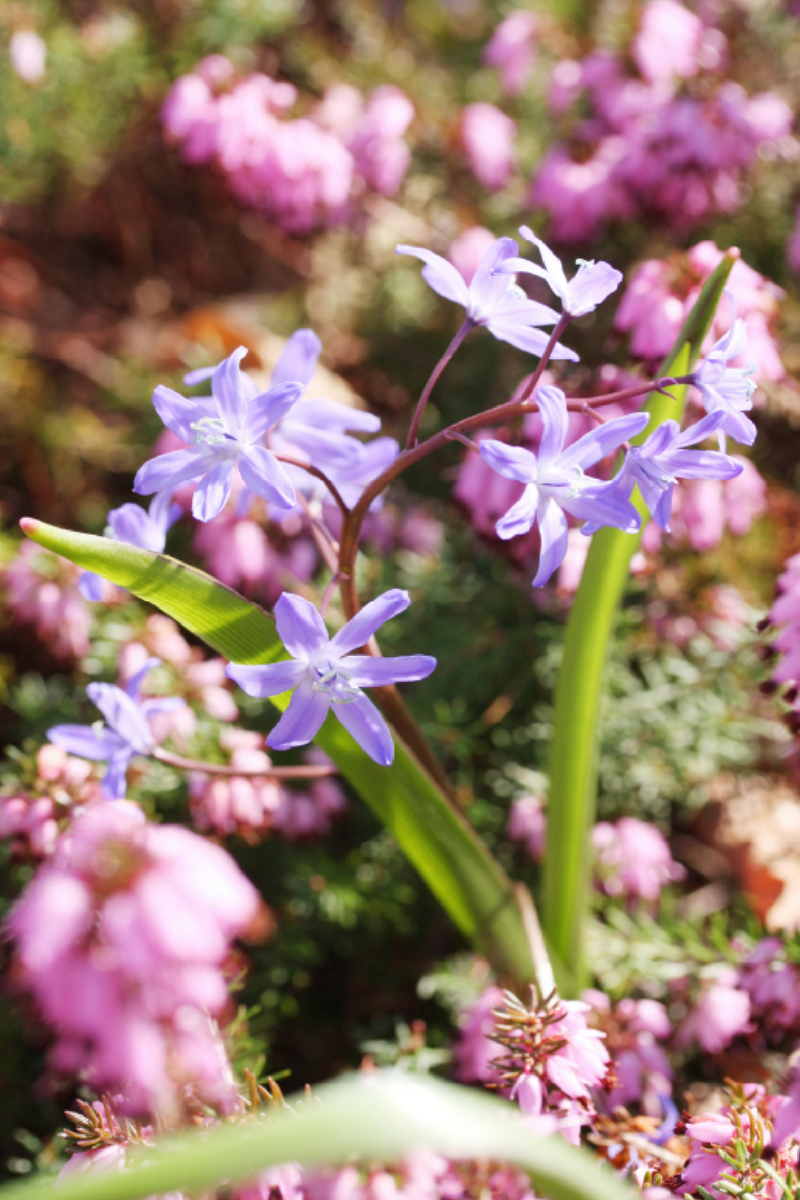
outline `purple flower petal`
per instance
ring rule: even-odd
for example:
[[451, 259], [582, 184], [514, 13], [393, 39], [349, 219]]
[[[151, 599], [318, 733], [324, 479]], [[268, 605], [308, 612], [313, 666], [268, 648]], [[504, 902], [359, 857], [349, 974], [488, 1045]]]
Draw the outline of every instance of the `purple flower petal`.
[[587, 520], [594, 525], [615, 527], [625, 532], [637, 532], [642, 522], [635, 507], [625, 498], [624, 491], [617, 485], [616, 480], [586, 490], [581, 495], [563, 499], [561, 503], [566, 512], [578, 519]]
[[102, 577], [92, 572], [85, 571], [80, 575], [77, 585], [79, 592], [84, 599], [90, 602], [98, 602], [102, 600], [103, 588], [103, 581]]
[[364, 606], [359, 613], [347, 622], [331, 641], [330, 646], [331, 652], [338, 657], [349, 654], [367, 644], [371, 636], [387, 621], [407, 609], [411, 603], [409, 593], [400, 589], [391, 589]]
[[240, 370], [240, 363], [248, 354], [247, 347], [240, 347], [222, 361], [216, 369], [212, 378], [212, 392], [217, 405], [218, 414], [224, 421], [227, 431], [237, 439], [241, 436], [247, 411], [248, 399], [242, 380], [242, 374]]
[[719, 409], [709, 413], [700, 420], [679, 433], [674, 442], [675, 447], [683, 447], [700, 443], [718, 431], [725, 420], [725, 410]]
[[108, 727], [136, 751], [145, 755], [150, 753], [154, 745], [152, 732], [137, 703], [122, 689], [113, 685], [104, 683], [92, 683], [87, 686], [86, 693], [103, 715]]
[[133, 490], [138, 494], [149, 495], [155, 492], [174, 490], [183, 484], [201, 478], [212, 466], [216, 458], [211, 447], [203, 445], [166, 453], [148, 461], [138, 471], [134, 480]]
[[216, 406], [207, 398], [186, 398], [170, 388], [160, 384], [155, 389], [153, 395], [153, 404], [163, 424], [189, 445], [194, 445], [196, 438], [196, 431], [191, 426], [205, 417], [216, 415]]
[[280, 435], [290, 444], [285, 449], [281, 446], [281, 453], [292, 455], [293, 447], [301, 452], [300, 457], [305, 456], [308, 461], [323, 470], [348, 470], [359, 463], [366, 448], [355, 439], [347, 435], [299, 425], [295, 425], [294, 421], [286, 421], [281, 424]]
[[192, 386], [211, 379], [216, 369], [216, 366], [211, 366], [196, 369], [187, 373], [183, 377], [183, 381], [185, 385]]
[[[548, 334], [539, 329], [523, 327], [522, 321], [518, 324], [509, 319], [492, 319], [485, 323], [489, 331], [497, 338], [508, 343], [525, 352], [541, 358], [550, 339]], [[559, 342], [555, 346], [550, 357], [554, 360], [579, 361], [579, 355]]]
[[540, 387], [535, 394], [535, 399], [538, 404], [543, 426], [543, 432], [539, 449], [539, 465], [542, 470], [555, 461], [562, 452], [568, 429], [568, 413], [565, 394], [557, 387]]
[[121, 738], [111, 730], [106, 728], [95, 729], [91, 726], [64, 724], [50, 728], [47, 732], [47, 736], [50, 741], [75, 756], [93, 761], [105, 761], [124, 744]]
[[665, 532], [669, 532], [674, 489], [674, 484], [669, 484], [659, 497], [656, 503], [651, 507], [648, 502], [648, 506], [655, 521]]
[[195, 490], [192, 500], [192, 514], [198, 521], [207, 522], [218, 516], [225, 506], [231, 491], [235, 467], [235, 458], [227, 457], [217, 462], [209, 472], [203, 477]]
[[541, 587], [550, 579], [565, 557], [568, 543], [568, 530], [567, 521], [563, 511], [555, 501], [550, 499], [543, 499], [538, 506], [537, 515], [541, 539], [540, 559], [536, 575], [533, 581], [533, 587]]
[[329, 642], [328, 631], [316, 607], [305, 598], [284, 592], [275, 605], [274, 613], [278, 635], [291, 656], [305, 663], [313, 656], [327, 649]]
[[322, 348], [322, 343], [316, 334], [310, 329], [298, 329], [287, 341], [272, 373], [271, 384], [276, 385], [288, 382], [297, 382], [305, 386], [312, 380]]
[[164, 540], [168, 531], [181, 516], [183, 511], [180, 505], [172, 502], [172, 491], [158, 493], [153, 497], [148, 510], [148, 515], [155, 526], [163, 531]]
[[397, 245], [396, 253], [415, 257], [427, 264], [422, 271], [422, 276], [428, 285], [438, 294], [468, 309], [470, 304], [470, 292], [460, 272], [450, 263], [440, 256], [426, 249], [404, 245]]
[[108, 512], [107, 522], [115, 539], [157, 553], [164, 549], [164, 536], [161, 530], [155, 525], [146, 511], [135, 503], [128, 503]]
[[280, 384], [259, 395], [248, 404], [243, 424], [243, 441], [255, 442], [262, 438], [268, 429], [277, 424], [292, 408], [302, 393], [302, 385], [290, 382]]
[[381, 419], [371, 412], [325, 398], [315, 398], [309, 399], [304, 397], [297, 402], [293, 409], [291, 423], [315, 427], [322, 431], [332, 430], [337, 432], [352, 431], [371, 433], [377, 432], [381, 426]]
[[275, 663], [253, 666], [234, 664], [229, 664], [226, 670], [227, 676], [236, 682], [248, 695], [259, 698], [267, 698], [281, 694], [296, 687], [307, 673], [308, 668], [305, 662], [292, 659]]
[[665, 421], [653, 431], [644, 444], [633, 451], [633, 455], [637, 458], [646, 459], [655, 459], [667, 452], [675, 444], [680, 428], [675, 420], [670, 419]]
[[505, 540], [527, 533], [531, 528], [536, 517], [539, 500], [539, 488], [534, 484], [529, 484], [520, 498], [496, 524], [495, 528], [498, 537]]
[[261, 445], [251, 445], [241, 451], [238, 461], [239, 471], [247, 487], [270, 503], [282, 509], [291, 509], [297, 504], [297, 498], [294, 486], [284, 468], [272, 453]]
[[620, 447], [622, 443], [639, 434], [646, 426], [650, 419], [650, 413], [643, 412], [632, 414], [614, 419], [584, 435], [576, 442], [565, 450], [558, 465], [566, 470], [576, 465], [586, 470]]
[[126, 777], [127, 769], [134, 752], [130, 747], [126, 747], [114, 753], [109, 760], [108, 766], [101, 782], [101, 788], [104, 794], [110, 799], [121, 799], [125, 797], [127, 789], [127, 782]]
[[182, 699], [178, 697], [154, 697], [142, 701], [140, 705], [140, 710], [147, 721], [149, 721], [150, 717], [160, 714], [164, 714], [178, 711], [187, 707], [186, 702]]
[[701, 451], [683, 450], [671, 452], [665, 460], [665, 464], [673, 475], [679, 478], [692, 479], [708, 478], [725, 480], [734, 478], [741, 474], [744, 469], [743, 464], [724, 454], [714, 451]]
[[123, 690], [137, 705], [140, 700], [141, 685], [144, 679], [150, 671], [161, 665], [161, 661], [158, 657], [152, 656], [147, 658], [144, 664], [128, 681]]
[[493, 315], [497, 308], [508, 294], [513, 284], [509, 277], [494, 272], [505, 260], [518, 255], [518, 246], [511, 238], [503, 237], [493, 243], [486, 252], [478, 266], [469, 287], [470, 300], [469, 315], [477, 321], [482, 321]]
[[389, 729], [379, 711], [366, 695], [361, 695], [347, 703], [336, 703], [331, 706], [335, 716], [363, 750], [378, 764], [387, 766], [392, 764], [394, 757], [394, 743]]
[[618, 288], [623, 279], [622, 273], [603, 261], [583, 264], [568, 285], [568, 295], [564, 308], [571, 316], [576, 317], [587, 314], [592, 311]]
[[427, 655], [419, 654], [386, 658], [366, 655], [347, 656], [341, 659], [341, 665], [354, 685], [361, 688], [380, 686], [402, 682], [418, 681], [427, 678], [437, 666], [437, 659]]
[[330, 706], [330, 700], [327, 693], [315, 690], [310, 680], [303, 680], [296, 688], [289, 705], [278, 723], [271, 731], [265, 741], [268, 746], [277, 750], [286, 750], [309, 743], [316, 735], [323, 724]]
[[492, 439], [482, 439], [478, 446], [481, 458], [496, 472], [505, 478], [527, 484], [537, 475], [537, 463], [535, 455], [529, 450]]

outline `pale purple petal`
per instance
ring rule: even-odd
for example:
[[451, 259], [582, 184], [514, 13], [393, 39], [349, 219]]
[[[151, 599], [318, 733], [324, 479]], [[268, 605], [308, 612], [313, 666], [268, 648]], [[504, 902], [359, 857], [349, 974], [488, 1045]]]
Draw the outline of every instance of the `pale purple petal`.
[[102, 577], [92, 572], [85, 571], [81, 574], [78, 580], [77, 587], [82, 597], [89, 602], [98, 602], [102, 600], [103, 590], [103, 581]]
[[252, 666], [235, 664], [229, 664], [226, 670], [226, 675], [237, 683], [248, 695], [259, 698], [267, 698], [281, 694], [297, 686], [307, 673], [308, 668], [305, 662], [292, 659], [276, 663]]
[[650, 459], [655, 459], [666, 453], [675, 444], [680, 428], [677, 421], [670, 419], [665, 421], [657, 427], [642, 446], [635, 449], [633, 453], [635, 458]]
[[564, 308], [572, 317], [579, 317], [592, 311], [618, 288], [623, 279], [622, 273], [603, 261], [583, 264], [568, 285], [568, 294]]
[[274, 613], [278, 635], [291, 656], [306, 662], [312, 656], [327, 649], [329, 642], [328, 632], [316, 607], [308, 600], [300, 596], [284, 592], [275, 605]]
[[544, 498], [538, 506], [537, 515], [541, 538], [540, 559], [536, 575], [533, 581], [533, 587], [541, 587], [546, 583], [561, 564], [566, 554], [568, 542], [568, 529], [566, 517], [557, 503], [551, 499]]
[[519, 446], [514, 446], [492, 439], [484, 439], [479, 442], [479, 452], [481, 457], [492, 469], [505, 478], [527, 484], [537, 475], [537, 463], [535, 455], [531, 451]]
[[270, 387], [268, 391], [249, 401], [243, 425], [243, 441], [255, 442], [262, 438], [268, 429], [285, 417], [302, 394], [302, 385], [290, 382]]
[[[345, 434], [296, 425], [293, 420], [282, 423], [279, 434], [290, 444], [285, 451], [291, 456], [294, 448], [302, 452], [310, 463], [322, 470], [347, 470], [352, 467], [356, 468], [361, 460], [366, 447], [355, 439]], [[285, 450], [281, 447], [281, 454]]]
[[222, 418], [229, 433], [237, 438], [241, 435], [247, 410], [248, 398], [242, 382], [242, 374], [240, 370], [240, 363], [248, 354], [247, 347], [240, 347], [222, 361], [216, 369], [212, 378], [212, 392], [217, 405], [218, 413]]
[[287, 382], [298, 382], [305, 386], [311, 381], [322, 349], [322, 343], [316, 334], [310, 329], [299, 329], [288, 339], [272, 373], [271, 384], [275, 385]]
[[665, 532], [669, 532], [674, 489], [674, 484], [669, 484], [659, 497], [655, 504], [651, 506], [647, 498], [645, 498], [654, 520]]
[[163, 423], [183, 441], [190, 445], [194, 444], [197, 432], [192, 428], [193, 424], [205, 417], [216, 415], [215, 406], [206, 398], [186, 398], [170, 388], [160, 384], [155, 389], [153, 395], [153, 403], [157, 413]]
[[50, 728], [47, 732], [47, 736], [50, 741], [75, 756], [93, 761], [103, 761], [109, 758], [124, 745], [122, 739], [111, 730], [104, 727], [96, 729], [91, 726], [64, 724]]
[[478, 266], [469, 287], [469, 315], [477, 321], [483, 321], [492, 316], [513, 285], [511, 280], [505, 275], [493, 273], [505, 260], [518, 255], [518, 245], [511, 239], [503, 236], [493, 243], [486, 252]]
[[565, 470], [576, 465], [586, 470], [617, 449], [626, 441], [643, 431], [650, 419], [650, 413], [640, 412], [614, 419], [586, 434], [564, 451], [559, 463]]
[[101, 781], [101, 789], [106, 796], [111, 799], [121, 799], [125, 797], [127, 789], [126, 773], [130, 760], [133, 756], [134, 750], [128, 746], [114, 753], [109, 760], [107, 769]]
[[407, 609], [410, 604], [409, 592], [399, 589], [391, 589], [368, 603], [352, 618], [347, 622], [331, 641], [330, 650], [338, 657], [349, 654], [367, 644], [371, 636], [387, 621]]
[[719, 433], [726, 433], [741, 444], [749, 446], [755, 441], [757, 430], [755, 424], [741, 412], [735, 412], [727, 411], [725, 420], [720, 428]]
[[198, 368], [187, 373], [183, 376], [183, 383], [188, 386], [192, 386], [211, 379], [216, 369], [216, 365], [207, 367]]
[[154, 744], [152, 732], [139, 707], [133, 699], [122, 689], [113, 685], [104, 683], [90, 683], [86, 689], [87, 695], [104, 716], [107, 725], [135, 750], [140, 753], [149, 754]]
[[521, 497], [496, 524], [495, 528], [498, 537], [505, 540], [527, 533], [531, 528], [536, 517], [539, 495], [539, 488], [534, 484], [529, 484]]
[[187, 707], [186, 702], [182, 699], [178, 697], [154, 697], [142, 701], [140, 705], [140, 710], [145, 718], [149, 720], [152, 715], [164, 714], [178, 711]]
[[158, 657], [152, 656], [147, 659], [144, 664], [128, 681], [123, 690], [135, 703], [139, 704], [141, 686], [144, 679], [150, 671], [161, 665], [161, 661]]
[[567, 279], [561, 261], [553, 251], [526, 226], [521, 226], [519, 230], [520, 235], [539, 249], [545, 269], [553, 291], [563, 300], [565, 299], [565, 290], [567, 286]]
[[540, 469], [543, 470], [555, 461], [562, 452], [568, 429], [568, 413], [565, 394], [557, 387], [540, 387], [535, 394], [535, 399], [539, 407], [543, 428], [543, 432], [539, 449], [539, 459]]
[[623, 489], [616, 485], [616, 480], [586, 491], [581, 495], [562, 500], [561, 503], [566, 512], [578, 519], [586, 520], [596, 526], [611, 526], [630, 533], [637, 532], [641, 524], [641, 519], [636, 509], [625, 497]]
[[310, 425], [324, 431], [353, 431], [370, 433], [377, 432], [381, 426], [381, 420], [377, 415], [354, 406], [325, 398], [304, 398], [297, 402], [292, 412], [292, 424]]
[[522, 273], [529, 274], [545, 280], [549, 283], [549, 274], [545, 268], [528, 260], [521, 257], [512, 257], [501, 263], [497, 268], [498, 273], [508, 275]]
[[265, 447], [258, 445], [251, 445], [241, 451], [238, 461], [239, 471], [247, 487], [267, 501], [282, 509], [291, 509], [297, 504], [297, 497], [293, 484], [281, 463]]
[[133, 490], [138, 494], [148, 495], [167, 490], [175, 490], [183, 484], [198, 479], [211, 469], [217, 458], [210, 447], [204, 445], [166, 453], [148, 461], [138, 471], [134, 480]]
[[725, 480], [735, 478], [743, 472], [744, 468], [743, 464], [724, 454], [713, 451], [700, 451], [685, 450], [672, 452], [665, 460], [665, 466], [677, 478], [694, 479], [708, 478]]
[[552, 308], [539, 302], [518, 294], [515, 288], [500, 303], [496, 305], [492, 313], [492, 321], [523, 326], [540, 326], [555, 325], [559, 319], [559, 314]]
[[445, 259], [426, 249], [404, 245], [397, 245], [396, 253], [415, 257], [427, 264], [423, 269], [422, 275], [426, 282], [437, 294], [466, 308], [470, 306], [470, 295], [468, 287], [459, 271]]
[[107, 521], [115, 539], [140, 548], [158, 553], [164, 550], [164, 533], [152, 520], [148, 512], [136, 504], [126, 503], [117, 509], [109, 511]]
[[428, 677], [436, 667], [438, 661], [429, 655], [418, 654], [386, 658], [366, 655], [347, 656], [341, 659], [341, 665], [354, 685], [358, 687], [374, 687], [403, 682], [419, 681]]
[[330, 706], [330, 696], [325, 692], [315, 690], [310, 680], [305, 680], [296, 687], [289, 705], [278, 723], [270, 732], [266, 740], [267, 746], [277, 750], [286, 750], [309, 743], [316, 735], [324, 722]]
[[719, 409], [709, 413], [699, 421], [688, 427], [677, 436], [674, 443], [676, 447], [684, 447], [700, 443], [718, 431], [725, 420], [725, 410]]
[[389, 766], [394, 758], [394, 743], [387, 724], [376, 707], [364, 694], [347, 703], [336, 703], [331, 706], [335, 716], [369, 757], [380, 765]]
[[218, 516], [225, 506], [231, 491], [235, 467], [235, 458], [223, 458], [202, 479], [195, 490], [192, 500], [192, 514], [198, 521], [207, 522]]
[[[487, 329], [497, 338], [508, 343], [525, 352], [541, 357], [545, 350], [550, 337], [539, 329], [523, 327], [522, 321], [518, 324], [502, 319], [491, 319], [486, 324]], [[579, 355], [559, 342], [555, 346], [551, 354], [553, 360], [579, 361]]]

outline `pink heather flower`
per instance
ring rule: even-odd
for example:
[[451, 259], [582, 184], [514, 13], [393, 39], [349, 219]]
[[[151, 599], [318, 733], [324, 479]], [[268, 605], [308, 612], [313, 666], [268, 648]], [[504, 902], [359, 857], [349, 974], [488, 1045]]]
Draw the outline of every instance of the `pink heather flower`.
[[580, 243], [593, 240], [604, 223], [613, 218], [623, 218], [632, 214], [633, 208], [626, 189], [616, 177], [617, 165], [624, 151], [622, 139], [608, 136], [597, 144], [592, 155], [584, 161], [575, 161], [566, 147], [559, 143], [554, 144], [544, 157], [532, 182], [529, 198], [530, 207], [543, 207], [550, 214], [549, 237], [554, 242]]
[[89, 609], [78, 592], [77, 583], [80, 572], [79, 568], [26, 540], [20, 546], [15, 558], [2, 573], [8, 607], [17, 620], [34, 626], [37, 634], [55, 656], [64, 660], [81, 658], [90, 651], [88, 635], [92, 619]]
[[698, 58], [704, 26], [697, 16], [675, 0], [649, 0], [643, 7], [640, 28], [632, 44], [633, 58], [643, 77], [650, 83], [669, 83], [674, 77], [689, 78], [697, 74], [699, 65]]
[[484, 256], [496, 240], [493, 234], [488, 230], [479, 226], [474, 226], [466, 229], [451, 243], [448, 253], [449, 260], [461, 274], [467, 284], [470, 284]]
[[372, 92], [346, 146], [354, 157], [356, 169], [369, 187], [386, 196], [393, 196], [400, 187], [410, 162], [410, 149], [402, 139], [415, 115], [414, 107], [408, 97], [397, 87], [385, 84]]
[[[523, 842], [528, 852], [535, 861], [540, 861], [543, 855], [545, 846], [547, 823], [543, 800], [538, 796], [526, 795], [513, 800], [507, 828], [507, 836], [513, 840]], [[588, 544], [588, 539], [582, 538], [583, 542]]]
[[664, 1110], [664, 1099], [672, 1094], [672, 1069], [660, 1042], [672, 1036], [672, 1026], [665, 1007], [657, 1001], [646, 999], [641, 1000], [623, 999], [612, 1010], [608, 997], [589, 988], [582, 997], [598, 1013], [593, 1023], [606, 1034], [606, 1045], [613, 1063], [616, 1086], [608, 1096], [607, 1105], [610, 1112], [618, 1105], [629, 1106], [634, 1103], [640, 1104], [648, 1115], [660, 1117]]
[[560, 595], [571, 596], [576, 592], [581, 579], [591, 543], [589, 538], [585, 537], [579, 529], [574, 528], [569, 531], [567, 541], [567, 549], [565, 557], [559, 569], [557, 590]]
[[738, 983], [750, 996], [752, 1018], [761, 1032], [781, 1038], [788, 1032], [795, 1033], [800, 1025], [800, 973], [795, 965], [781, 960], [783, 945], [778, 938], [767, 938], [762, 940], [745, 959], [740, 968]]
[[784, 570], [778, 580], [777, 589], [778, 594], [769, 614], [770, 621], [780, 629], [773, 643], [774, 649], [782, 655], [772, 673], [773, 680], [777, 683], [795, 683], [800, 680], [800, 553], [788, 559], [784, 566]]
[[45, 75], [47, 52], [46, 45], [40, 36], [31, 30], [18, 30], [11, 37], [9, 44], [9, 56], [13, 72], [27, 84], [35, 84], [41, 81]]
[[421, 506], [415, 506], [404, 514], [399, 529], [397, 539], [400, 547], [422, 557], [438, 557], [441, 550], [445, 532], [442, 524]]
[[490, 986], [483, 991], [477, 1001], [465, 1013], [460, 1026], [459, 1040], [456, 1047], [457, 1078], [463, 1082], [497, 1082], [498, 1075], [491, 1065], [492, 1060], [498, 1057], [501, 1048], [489, 1038], [495, 1029], [494, 1009], [503, 1008], [504, 994], [500, 987]]
[[728, 1047], [734, 1038], [747, 1030], [750, 1025], [751, 1005], [749, 995], [737, 986], [735, 972], [724, 970], [717, 982], [702, 993], [695, 1006], [678, 1030], [677, 1041], [679, 1045], [686, 1046], [696, 1041], [701, 1049], [711, 1054], [718, 1054]]
[[564, 59], [557, 62], [550, 73], [548, 89], [548, 105], [555, 116], [561, 116], [569, 109], [581, 93], [583, 86], [583, 64], [575, 60]]
[[661, 890], [667, 883], [683, 878], [684, 869], [672, 859], [666, 840], [656, 827], [635, 818], [625, 817], [613, 824], [601, 821], [592, 830], [592, 839], [597, 858], [597, 866], [603, 889], [608, 895], [642, 899], [653, 902], [659, 899]]
[[698, 1187], [711, 1188], [721, 1175], [729, 1169], [727, 1163], [707, 1147], [727, 1147], [737, 1134], [736, 1127], [730, 1118], [721, 1113], [708, 1113], [692, 1118], [687, 1125], [686, 1135], [692, 1143], [689, 1158], [683, 1169], [681, 1180], [685, 1195], [696, 1193]]
[[795, 213], [795, 224], [787, 248], [787, 261], [790, 268], [794, 273], [800, 273], [800, 206]]
[[460, 137], [472, 173], [483, 186], [498, 191], [507, 185], [516, 164], [516, 156], [513, 145], [516, 134], [516, 123], [492, 104], [479, 102], [466, 106], [461, 114]]
[[524, 89], [535, 60], [535, 39], [538, 23], [534, 14], [525, 10], [518, 10], [509, 14], [495, 29], [482, 54], [483, 65], [499, 68], [502, 88], [508, 95], [516, 95]]
[[317, 568], [318, 556], [312, 542], [305, 537], [293, 539], [284, 552], [279, 552], [273, 545], [260, 525], [248, 518], [238, 519], [233, 511], [226, 510], [215, 520], [206, 524], [198, 523], [195, 531], [194, 544], [208, 571], [227, 586], [242, 590], [248, 595], [260, 596], [269, 604], [273, 604], [283, 590], [287, 579], [309, 582]]
[[172, 1114], [181, 1107], [188, 1087], [201, 1101], [227, 1113], [239, 1105], [227, 1058], [212, 1016], [225, 1006], [229, 994], [221, 968], [232, 938], [245, 931], [258, 910], [258, 894], [223, 850], [179, 826], [149, 824], [140, 809], [128, 801], [94, 803], [80, 812], [11, 912], [7, 928], [16, 942], [21, 977], [57, 1037], [51, 1058], [55, 1069], [71, 1073], [84, 1069], [93, 1087], [123, 1091], [133, 1111]]
[[89, 762], [69, 755], [63, 748], [47, 743], [37, 753], [36, 777], [25, 792], [0, 797], [0, 837], [11, 837], [15, 854], [38, 858], [47, 856], [53, 852], [58, 836], [58, 819], [101, 797], [100, 785]]

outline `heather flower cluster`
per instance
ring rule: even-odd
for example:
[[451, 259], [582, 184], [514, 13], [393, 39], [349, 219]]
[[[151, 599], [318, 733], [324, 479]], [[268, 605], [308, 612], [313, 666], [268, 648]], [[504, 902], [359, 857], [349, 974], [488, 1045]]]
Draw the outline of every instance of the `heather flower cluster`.
[[388, 84], [374, 90], [365, 101], [357, 90], [346, 85], [333, 85], [305, 117], [289, 116], [298, 99], [297, 89], [290, 83], [277, 81], [259, 72], [237, 80], [232, 63], [221, 55], [211, 55], [174, 83], [162, 107], [161, 119], [168, 139], [180, 146], [184, 160], [194, 167], [211, 162], [221, 171], [233, 195], [244, 205], [257, 209], [292, 234], [306, 234], [319, 225], [338, 225], [350, 219], [366, 189], [390, 197], [398, 191], [409, 165], [410, 151], [403, 138], [415, 115], [411, 102], [401, 90]]
[[214, 1017], [224, 1008], [229, 993], [222, 969], [232, 938], [245, 933], [258, 911], [258, 894], [222, 849], [178, 826], [151, 824], [131, 801], [99, 802], [90, 805], [77, 815], [12, 912], [8, 927], [16, 944], [19, 976], [57, 1037], [50, 1057], [55, 1070], [72, 1074], [82, 1070], [93, 1087], [121, 1091], [131, 1112], [173, 1115], [194, 1103], [208, 1105], [222, 1113], [237, 1109], [239, 1102], [227, 1057]]
[[742, 182], [747, 170], [767, 148], [779, 154], [790, 139], [793, 114], [788, 104], [771, 90], [749, 96], [741, 85], [723, 77], [728, 41], [709, 15], [708, 22], [677, 0], [649, 0], [641, 9], [640, 24], [630, 49], [639, 75], [629, 75], [621, 58], [608, 50], [595, 49], [581, 60], [562, 60], [551, 70], [548, 105], [561, 128], [568, 124], [569, 134], [555, 141], [538, 167], [531, 185], [529, 203], [551, 215], [550, 234], [558, 242], [584, 242], [596, 237], [609, 222], [656, 216], [678, 230], [690, 230], [714, 214], [732, 212], [740, 205]]

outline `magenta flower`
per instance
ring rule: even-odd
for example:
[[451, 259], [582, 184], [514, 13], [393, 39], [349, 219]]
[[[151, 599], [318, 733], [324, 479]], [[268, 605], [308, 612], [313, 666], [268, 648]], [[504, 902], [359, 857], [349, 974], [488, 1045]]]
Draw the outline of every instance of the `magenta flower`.
[[495, 29], [482, 54], [482, 61], [485, 65], [499, 68], [503, 90], [511, 96], [523, 91], [535, 59], [535, 48], [534, 41], [538, 24], [536, 16], [527, 10], [518, 10], [510, 13]]
[[93, 1088], [123, 1091], [132, 1110], [174, 1116], [183, 1109], [188, 1085], [196, 1098], [226, 1113], [240, 1107], [233, 1076], [212, 1017], [227, 1004], [228, 991], [222, 967], [233, 938], [243, 933], [255, 916], [259, 903], [256, 891], [223, 849], [178, 826], [149, 824], [140, 809], [128, 801], [92, 804], [79, 814], [12, 911], [8, 927], [16, 943], [21, 974], [46, 1021], [56, 1030], [53, 1065], [64, 1072], [86, 1072]]
[[543, 267], [521, 258], [510, 258], [497, 269], [504, 274], [518, 272], [528, 273], [544, 279], [556, 295], [561, 299], [564, 313], [574, 317], [582, 316], [592, 311], [618, 288], [623, 278], [623, 274], [604, 262], [579, 261], [579, 268], [575, 276], [568, 281], [560, 260], [527, 226], [522, 226], [519, 231], [521, 235], [536, 246], [542, 255]]
[[479, 442], [479, 453], [489, 466], [503, 476], [526, 485], [522, 496], [497, 523], [496, 532], [501, 539], [509, 539], [528, 532], [537, 520], [541, 538], [540, 563], [532, 586], [542, 587], [561, 564], [567, 549], [567, 514], [586, 521], [591, 531], [607, 525], [631, 532], [638, 530], [641, 522], [634, 507], [620, 492], [615, 481], [604, 483], [586, 477], [583, 473], [644, 429], [650, 419], [648, 413], [637, 413], [614, 419], [589, 432], [564, 450], [568, 421], [565, 393], [554, 387], [542, 387], [535, 394], [544, 428], [538, 456], [524, 448], [489, 439]]
[[659, 898], [662, 888], [670, 882], [683, 878], [684, 868], [673, 860], [667, 841], [655, 826], [632, 817], [624, 817], [614, 824], [598, 822], [592, 832], [592, 840], [597, 858], [597, 864], [605, 892], [609, 895], [655, 901]]
[[101, 784], [104, 793], [110, 800], [124, 797], [126, 790], [126, 774], [129, 762], [136, 755], [150, 756], [157, 745], [148, 718], [158, 713], [172, 712], [185, 706], [185, 702], [178, 697], [140, 700], [140, 689], [144, 676], [154, 667], [160, 665], [160, 659], [150, 658], [123, 689], [107, 683], [92, 683], [87, 686], [87, 695], [103, 714], [106, 722], [88, 726], [67, 724], [55, 726], [48, 730], [48, 737], [52, 743], [81, 758], [109, 763]]
[[[514, 281], [513, 276], [496, 273], [501, 264], [518, 254], [518, 245], [511, 238], [499, 238], [486, 252], [469, 285], [452, 263], [427, 249], [402, 245], [397, 246], [397, 253], [417, 257], [425, 263], [422, 275], [428, 285], [441, 296], [466, 308], [466, 320], [472, 326], [485, 326], [493, 336], [526, 352], [542, 356], [549, 338], [538, 327], [557, 324], [558, 314], [547, 306], [528, 299]], [[575, 352], [557, 343], [551, 358], [578, 361]]]
[[733, 971], [725, 970], [711, 987], [703, 992], [694, 1008], [680, 1027], [677, 1037], [678, 1044], [684, 1046], [696, 1041], [701, 1049], [711, 1054], [718, 1054], [729, 1046], [734, 1038], [750, 1027], [751, 1005], [749, 994], [737, 986], [738, 981]]
[[249, 694], [263, 699], [295, 689], [289, 706], [267, 739], [267, 745], [281, 751], [308, 743], [316, 736], [330, 709], [364, 751], [377, 763], [388, 766], [394, 759], [394, 745], [389, 728], [377, 709], [361, 689], [424, 679], [436, 668], [436, 660], [424, 654], [387, 658], [351, 653], [366, 644], [381, 625], [410, 606], [409, 593], [394, 588], [369, 603], [331, 639], [316, 607], [304, 598], [284, 592], [275, 607], [276, 630], [293, 659], [259, 666], [229, 664], [227, 674]]
[[466, 106], [461, 114], [460, 131], [461, 140], [471, 172], [482, 185], [492, 190], [500, 190], [507, 185], [516, 164], [516, 156], [513, 145], [516, 129], [516, 123], [493, 104], [478, 102]]

